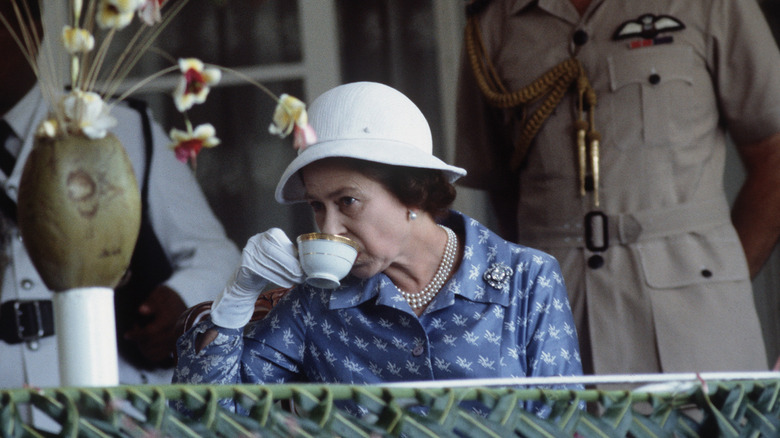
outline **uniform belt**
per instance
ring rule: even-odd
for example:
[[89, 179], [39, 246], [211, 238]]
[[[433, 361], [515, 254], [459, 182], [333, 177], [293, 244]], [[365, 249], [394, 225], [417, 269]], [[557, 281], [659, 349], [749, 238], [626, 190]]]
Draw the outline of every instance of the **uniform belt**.
[[0, 305], [0, 339], [9, 344], [15, 344], [35, 341], [43, 337], [54, 335], [53, 306], [51, 300], [11, 300]]
[[[669, 207], [619, 214], [606, 214], [607, 222], [606, 226], [607, 238], [610, 244], [630, 244], [653, 238], [706, 229], [730, 223], [730, 209], [726, 199], [716, 199], [704, 202], [680, 204]], [[583, 218], [583, 223], [558, 227], [528, 226], [519, 232], [519, 242], [527, 246], [552, 248], [561, 247], [586, 247], [586, 225]]]

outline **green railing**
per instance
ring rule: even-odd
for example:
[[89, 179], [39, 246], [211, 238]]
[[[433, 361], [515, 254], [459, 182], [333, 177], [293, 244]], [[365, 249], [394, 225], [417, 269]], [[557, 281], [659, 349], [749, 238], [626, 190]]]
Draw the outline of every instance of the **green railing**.
[[[699, 380], [648, 390], [587, 390], [514, 389], [503, 386], [472, 386], [426, 387], [422, 385], [390, 386], [312, 385], [203, 385], [125, 386], [106, 388], [0, 389], [0, 437], [53, 436], [23, 421], [23, 412], [34, 406], [61, 426], [58, 436], [75, 437], [151, 436], [193, 437], [210, 436], [306, 437], [312, 436], [368, 437], [389, 436], [429, 437], [463, 436], [474, 437], [631, 437], [780, 437], [780, 378], [763, 379]], [[522, 408], [522, 401], [539, 401], [550, 407], [550, 414], [545, 420]], [[368, 412], [359, 418], [349, 414], [338, 402], [355, 402]], [[247, 413], [237, 414], [220, 407], [218, 400], [231, 399]], [[485, 408], [481, 415], [458, 406], [463, 401], [479, 401]], [[172, 407], [175, 403], [186, 408], [192, 415], [184, 415]], [[580, 409], [584, 401], [589, 408]], [[427, 414], [420, 414], [421, 405]]]

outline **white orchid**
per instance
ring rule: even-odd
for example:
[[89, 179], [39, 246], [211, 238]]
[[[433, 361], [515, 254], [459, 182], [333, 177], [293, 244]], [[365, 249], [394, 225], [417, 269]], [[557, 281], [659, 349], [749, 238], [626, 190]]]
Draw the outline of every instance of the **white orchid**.
[[94, 48], [95, 42], [94, 36], [86, 29], [75, 28], [66, 25], [63, 29], [63, 44], [66, 50], [70, 54], [74, 54], [88, 52]]
[[132, 20], [136, 12], [143, 4], [143, 0], [101, 0], [98, 6], [98, 10], [95, 18], [99, 26], [106, 29], [121, 29], [127, 26]]
[[40, 123], [36, 131], [36, 136], [51, 139], [56, 138], [59, 132], [59, 122], [55, 119], [47, 119]]
[[[317, 136], [309, 123], [305, 104], [297, 98], [284, 94], [279, 97], [253, 78], [233, 69], [208, 65], [195, 58], [179, 59], [177, 65], [169, 66], [122, 91], [122, 83], [154, 39], [170, 21], [171, 17], [183, 8], [189, 0], [171, 2], [165, 0], [68, 0], [68, 24], [62, 28], [61, 47], [69, 56], [69, 76], [67, 82], [74, 90], [63, 96], [58, 95], [63, 86], [57, 79], [38, 76], [51, 108], [51, 115], [37, 127], [36, 134], [40, 137], [55, 139], [60, 136], [81, 135], [93, 139], [104, 138], [118, 121], [109, 114], [109, 109], [156, 78], [178, 70], [180, 78], [173, 95], [175, 106], [184, 115], [186, 130], [171, 130], [172, 146], [179, 160], [195, 164], [195, 159], [202, 148], [214, 147], [220, 143], [211, 124], [203, 124], [194, 129], [187, 113], [194, 105], [204, 103], [211, 89], [221, 80], [222, 72], [228, 72], [241, 77], [268, 95], [277, 105], [268, 131], [283, 138], [293, 134], [293, 148], [302, 150], [316, 141]], [[115, 65], [106, 67], [108, 50], [115, 32], [131, 24], [136, 16], [147, 26], [140, 26], [136, 35], [118, 57]], [[24, 47], [34, 47], [40, 38], [35, 27], [21, 21]], [[13, 29], [13, 17], [2, 17], [4, 28]], [[22, 0], [0, 0], [11, 1], [15, 9], [21, 9], [17, 3]], [[25, 55], [31, 60], [36, 58], [36, 53], [31, 51]], [[110, 103], [103, 101], [104, 96], [113, 96]], [[108, 30], [101, 33], [98, 28]]]
[[295, 126], [304, 127], [308, 124], [308, 116], [303, 102], [296, 98], [286, 94], [282, 94], [279, 98], [273, 117], [273, 123], [268, 127], [271, 134], [277, 135], [283, 138], [292, 133]]
[[65, 117], [65, 121], [69, 132], [80, 132], [90, 139], [97, 139], [105, 137], [109, 129], [113, 128], [117, 123], [116, 119], [109, 114], [109, 109], [99, 94], [92, 92], [84, 92], [80, 90], [74, 90], [63, 98], [61, 102], [61, 110]]

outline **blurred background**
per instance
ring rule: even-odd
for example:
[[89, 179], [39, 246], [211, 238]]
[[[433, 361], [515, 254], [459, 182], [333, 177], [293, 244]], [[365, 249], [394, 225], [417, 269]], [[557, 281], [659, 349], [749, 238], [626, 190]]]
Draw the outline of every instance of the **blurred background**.
[[[323, 92], [341, 83], [366, 80], [386, 83], [402, 91], [420, 107], [431, 125], [437, 156], [449, 158], [452, 142], [457, 59], [459, 54], [463, 13], [461, 1], [384, 0], [192, 0], [156, 41], [159, 51], [174, 58], [194, 56], [208, 63], [229, 67], [260, 82], [277, 95], [287, 93], [308, 102]], [[281, 206], [273, 198], [275, 186], [284, 169], [294, 156], [291, 138], [281, 140], [267, 132], [276, 104], [271, 98], [239, 76], [224, 71], [220, 84], [211, 91], [205, 104], [196, 106], [188, 113], [194, 124], [209, 122], [214, 125], [222, 142], [218, 147], [203, 151], [197, 161], [196, 175], [214, 210], [222, 221], [230, 237], [241, 247], [252, 235], [278, 225], [292, 236], [314, 230], [307, 205]], [[183, 119], [173, 105], [170, 93], [175, 86], [175, 77], [155, 81], [134, 95], [149, 102], [156, 118], [167, 130], [174, 126], [183, 129]], [[132, 75], [139, 80], [172, 64], [173, 58], [147, 55]], [[129, 39], [134, 33], [123, 31], [121, 37]]]
[[[366, 80], [385, 83], [402, 91], [420, 107], [431, 125], [436, 155], [451, 162], [453, 154], [455, 88], [465, 14], [465, 0], [192, 0], [157, 40], [156, 46], [171, 57], [197, 57], [205, 62], [230, 67], [263, 83], [276, 94], [289, 93], [308, 103], [323, 91], [341, 83]], [[241, 248], [250, 236], [276, 225], [292, 236], [314, 230], [308, 205], [279, 206], [272, 195], [279, 177], [294, 155], [290, 139], [280, 140], [267, 132], [276, 103], [255, 87], [236, 76], [224, 72], [222, 82], [212, 90], [206, 103], [189, 111], [193, 124], [212, 122], [223, 144], [200, 154], [195, 171], [200, 184], [230, 237]], [[770, 356], [774, 360], [780, 352], [780, 258], [777, 250], [754, 283], [756, 299]], [[183, 118], [174, 108], [170, 95], [175, 85], [175, 78], [162, 78], [145, 87], [136, 96], [149, 102], [157, 119], [167, 130], [174, 126], [183, 129]], [[482, 195], [471, 190], [460, 187], [455, 207], [495, 229]], [[743, 178], [743, 169], [732, 149], [724, 185], [733, 199]], [[171, 58], [149, 54], [132, 74], [137, 80], [172, 64]], [[761, 4], [776, 36], [780, 35], [780, 0], [764, 0]]]

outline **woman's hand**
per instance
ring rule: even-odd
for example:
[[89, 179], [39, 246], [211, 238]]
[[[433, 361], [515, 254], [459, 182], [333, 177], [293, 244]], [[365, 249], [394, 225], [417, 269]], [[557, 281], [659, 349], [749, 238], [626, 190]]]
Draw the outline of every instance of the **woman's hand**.
[[293, 244], [282, 230], [277, 227], [251, 237], [243, 251], [241, 264], [230, 281], [212, 304], [211, 317], [212, 321], [219, 326], [227, 328], [242, 328], [249, 320], [254, 310], [254, 304], [260, 294], [269, 283], [284, 287], [291, 287], [302, 282], [305, 277], [296, 256], [296, 250]]

